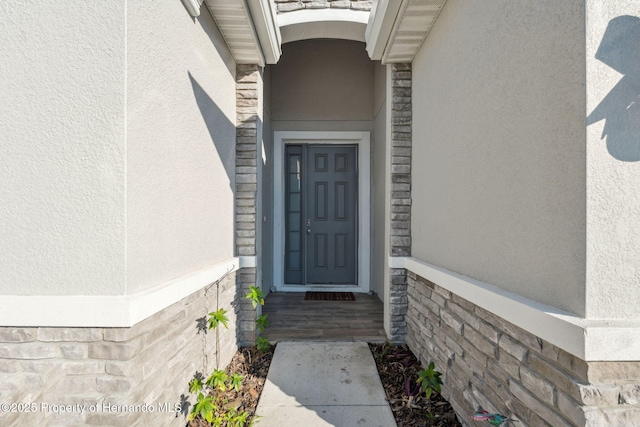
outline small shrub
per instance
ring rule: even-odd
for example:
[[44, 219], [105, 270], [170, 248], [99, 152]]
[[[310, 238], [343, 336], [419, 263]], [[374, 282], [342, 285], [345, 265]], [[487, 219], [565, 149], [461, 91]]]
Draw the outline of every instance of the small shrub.
[[256, 340], [256, 347], [258, 351], [265, 352], [269, 350], [270, 348], [270, 342], [265, 338], [261, 336], [259, 336]]
[[193, 420], [196, 416], [200, 415], [203, 419], [210, 423], [214, 421], [215, 412], [218, 408], [214, 405], [212, 396], [207, 396], [205, 397], [203, 393], [198, 393], [197, 401], [193, 408], [191, 413], [189, 416], [189, 420]]
[[434, 391], [440, 394], [442, 382], [441, 377], [441, 373], [434, 369], [434, 364], [435, 363], [431, 362], [426, 369], [419, 372], [419, 378], [417, 379], [417, 383], [420, 384], [427, 398], [430, 398]]
[[228, 376], [224, 370], [215, 369], [211, 375], [207, 379], [205, 384], [210, 387], [222, 391], [226, 391], [226, 383], [228, 379]]
[[236, 373], [229, 376], [229, 386], [237, 391], [240, 391], [241, 385], [242, 385], [243, 377], [242, 375]]
[[209, 424], [213, 426], [238, 427], [244, 427], [247, 425], [253, 425], [253, 420], [248, 422], [249, 414], [247, 411], [238, 412], [237, 407], [230, 405], [223, 392], [229, 389], [235, 389], [238, 393], [242, 387], [243, 376], [239, 374], [228, 375], [225, 371], [215, 369], [203, 384], [197, 376], [189, 383], [191, 393], [198, 393], [197, 401], [189, 415], [189, 420], [192, 420], [199, 416]]

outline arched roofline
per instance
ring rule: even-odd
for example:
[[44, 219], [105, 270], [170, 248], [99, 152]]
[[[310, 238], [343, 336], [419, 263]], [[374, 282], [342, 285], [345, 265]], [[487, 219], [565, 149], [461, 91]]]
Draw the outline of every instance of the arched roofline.
[[278, 16], [278, 24], [282, 37], [282, 44], [300, 40], [323, 38], [342, 39], [365, 42], [365, 33], [370, 12], [347, 9], [306, 9], [280, 14]]

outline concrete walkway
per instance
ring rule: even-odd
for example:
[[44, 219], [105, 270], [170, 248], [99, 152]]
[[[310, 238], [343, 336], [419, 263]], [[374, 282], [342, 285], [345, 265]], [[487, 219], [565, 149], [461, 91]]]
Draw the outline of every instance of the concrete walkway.
[[255, 414], [260, 416], [256, 425], [260, 427], [279, 427], [298, 426], [313, 427], [344, 426], [393, 427], [397, 426], [388, 403], [372, 356], [367, 344], [363, 342], [278, 342], [264, 388]]

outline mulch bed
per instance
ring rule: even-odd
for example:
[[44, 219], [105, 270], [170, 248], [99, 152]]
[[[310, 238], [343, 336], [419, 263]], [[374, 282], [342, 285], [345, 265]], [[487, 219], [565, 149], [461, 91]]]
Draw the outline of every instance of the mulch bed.
[[[271, 346], [270, 350], [264, 352], [260, 352], [254, 347], [241, 348], [237, 351], [232, 360], [227, 367], [226, 372], [230, 375], [236, 373], [244, 376], [240, 391], [236, 392], [233, 388], [224, 392], [224, 397], [235, 406], [237, 405], [238, 412], [247, 411], [249, 414], [249, 420], [253, 418], [258, 404], [258, 400], [264, 387], [269, 367], [271, 363], [276, 346]], [[211, 425], [201, 418], [197, 417], [186, 425], [189, 427], [202, 427]]]
[[[450, 404], [436, 392], [427, 400], [423, 393], [418, 393], [419, 386], [415, 382], [422, 367], [411, 351], [405, 346], [395, 346], [388, 344], [369, 344], [385, 391], [387, 400], [390, 404], [398, 427], [462, 427]], [[275, 348], [273, 345], [268, 352], [260, 352], [253, 347], [239, 349], [226, 369], [229, 375], [236, 373], [243, 375], [244, 379], [240, 391], [227, 390], [224, 396], [227, 401], [237, 407], [238, 411], [248, 411], [251, 420], [255, 413], [260, 395], [262, 393]], [[188, 423], [187, 427], [202, 427], [211, 425], [198, 417]], [[405, 382], [409, 379], [409, 388], [412, 396], [407, 396]]]
[[454, 411], [450, 404], [439, 394], [435, 392], [428, 400], [416, 382], [418, 374], [422, 369], [420, 363], [407, 346], [395, 346], [388, 344], [369, 344], [376, 363], [379, 374], [398, 427], [462, 427]]

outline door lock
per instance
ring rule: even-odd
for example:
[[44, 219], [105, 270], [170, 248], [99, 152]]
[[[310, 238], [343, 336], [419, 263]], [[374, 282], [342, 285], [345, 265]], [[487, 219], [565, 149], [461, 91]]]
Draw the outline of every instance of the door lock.
[[311, 219], [307, 219], [306, 223], [307, 229], [307, 234], [311, 234]]

